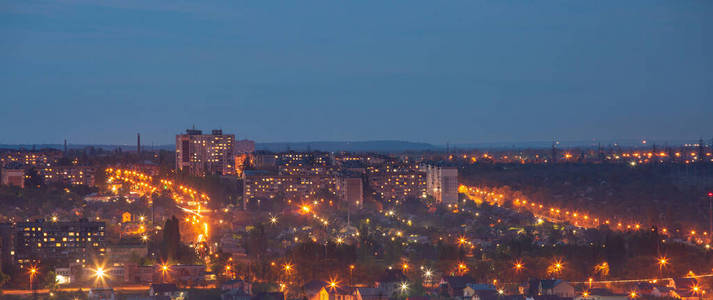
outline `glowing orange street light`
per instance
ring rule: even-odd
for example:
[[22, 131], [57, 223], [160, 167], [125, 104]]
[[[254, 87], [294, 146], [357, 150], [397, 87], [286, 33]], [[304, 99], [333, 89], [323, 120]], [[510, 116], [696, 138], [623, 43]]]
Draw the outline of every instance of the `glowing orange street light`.
[[333, 290], [337, 288], [339, 285], [339, 281], [335, 278], [330, 278], [328, 282], [328, 285], [329, 289]]
[[169, 266], [165, 264], [163, 264], [162, 266], [161, 264], [162, 278], [162, 282], [165, 282], [165, 276], [166, 274], [169, 270]]
[[350, 274], [349, 283], [351, 287], [352, 284], [352, 279], [353, 271], [355, 268], [355, 264], [354, 266], [353, 264], [349, 266], [349, 270]]
[[524, 268], [524, 265], [520, 262], [519, 261], [514, 264], [514, 269], [519, 272], [520, 271]]
[[459, 263], [457, 267], [458, 267], [458, 271], [461, 272], [466, 272], [467, 270], [467, 266], [463, 263]]
[[285, 272], [289, 273], [293, 268], [291, 264], [285, 264], [283, 267], [283, 268], [285, 271]]
[[29, 278], [30, 290], [32, 290], [33, 286], [33, 279], [35, 275], [36, 275], [38, 271], [36, 267], [31, 267], [29, 270]]
[[658, 257], [657, 263], [659, 267], [659, 277], [663, 276], [662, 275], [662, 271], [663, 269], [669, 262], [668, 258], [664, 257], [660, 257], [659, 259]]
[[696, 285], [694, 285], [691, 289], [692, 293], [695, 294], [699, 294], [701, 291], [700, 287]]
[[637, 291], [631, 291], [629, 295], [630, 297], [630, 298], [634, 299], [639, 295], [635, 292]]
[[466, 240], [464, 237], [460, 237], [458, 241], [459, 246], [460, 245], [462, 245], [466, 244], [467, 241]]
[[668, 265], [668, 259], [666, 257], [662, 257], [658, 259], [658, 263], [660, 267], [664, 267], [667, 263]]
[[564, 266], [561, 260], [556, 260], [547, 268], [548, 273], [552, 274], [556, 273], [560, 273], [564, 267]]

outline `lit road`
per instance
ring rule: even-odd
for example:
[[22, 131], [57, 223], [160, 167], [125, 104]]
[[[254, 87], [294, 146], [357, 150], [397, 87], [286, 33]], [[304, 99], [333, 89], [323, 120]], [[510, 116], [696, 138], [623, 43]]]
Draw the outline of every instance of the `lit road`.
[[[150, 285], [123, 285], [121, 286], [117, 286], [111, 287], [114, 291], [119, 292], [148, 292]], [[7, 289], [2, 291], [3, 295], [30, 295], [34, 293], [41, 294], [48, 294], [50, 290], [46, 289], [38, 289], [34, 290], [24, 289], [17, 289], [11, 290]], [[84, 287], [61, 288], [54, 290], [57, 292], [78, 292], [80, 291], [86, 293], [94, 287], [88, 286]], [[198, 289], [211, 289], [215, 288], [215, 284], [209, 284], [205, 286], [196, 286], [191, 288]]]

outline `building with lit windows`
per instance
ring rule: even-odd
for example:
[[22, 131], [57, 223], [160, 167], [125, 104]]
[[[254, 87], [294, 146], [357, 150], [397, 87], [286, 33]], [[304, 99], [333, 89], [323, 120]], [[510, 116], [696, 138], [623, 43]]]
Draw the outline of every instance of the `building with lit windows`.
[[71, 166], [48, 166], [40, 170], [40, 173], [43, 178], [45, 184], [50, 184], [55, 183], [65, 185], [80, 185], [95, 186], [95, 178], [96, 168], [91, 166], [79, 166], [73, 165]]
[[12, 186], [16, 186], [24, 189], [25, 177], [25, 171], [23, 167], [20, 163], [14, 162], [8, 164], [0, 170], [0, 185]]
[[106, 226], [104, 222], [93, 222], [86, 219], [70, 222], [56, 222], [40, 219], [30, 222], [19, 222], [15, 224], [14, 231], [15, 235], [14, 248], [15, 261], [20, 265], [46, 260], [67, 261], [77, 261], [84, 262], [94, 256], [104, 255], [105, 249], [105, 230]]
[[427, 194], [433, 196], [437, 203], [454, 204], [458, 202], [458, 171], [457, 167], [447, 165], [440, 163], [425, 163], [420, 167], [426, 174]]
[[199, 176], [212, 175], [231, 175], [235, 174], [234, 165], [234, 158], [235, 134], [223, 134], [222, 130], [212, 130], [210, 134], [203, 134], [201, 130], [188, 129], [185, 134], [176, 135], [176, 170], [180, 172], [185, 171], [193, 175]]
[[373, 194], [374, 198], [389, 202], [396, 201], [402, 201], [409, 198], [425, 198], [426, 194], [426, 187], [425, 174], [414, 169], [393, 168], [385, 167], [372, 169], [368, 176], [368, 182]]
[[9, 163], [15, 162], [23, 164], [26, 167], [34, 167], [41, 168], [50, 164], [54, 165], [61, 158], [63, 154], [61, 151], [54, 149], [41, 149], [43, 150], [31, 151], [27, 150], [5, 151], [0, 152], [0, 164], [5, 165]]
[[363, 183], [362, 179], [361, 174], [356, 173], [358, 174], [346, 172], [339, 176], [336, 182], [336, 189], [339, 200], [343, 203], [346, 203], [349, 207], [362, 208], [364, 200], [363, 197]]
[[243, 172], [243, 208], [247, 209], [248, 205], [258, 207], [272, 201], [303, 202], [309, 202], [331, 198], [336, 195], [335, 188], [335, 177], [330, 175], [326, 176], [304, 176], [282, 175], [275, 172], [263, 170], [253, 170]]

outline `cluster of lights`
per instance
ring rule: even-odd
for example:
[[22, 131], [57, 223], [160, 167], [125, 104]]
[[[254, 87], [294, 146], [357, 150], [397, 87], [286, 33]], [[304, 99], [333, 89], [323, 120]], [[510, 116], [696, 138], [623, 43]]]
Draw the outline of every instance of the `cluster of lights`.
[[[611, 229], [622, 230], [640, 230], [643, 226], [638, 222], [631, 223], [619, 222], [615, 222], [609, 219], [600, 218], [587, 213], [566, 210], [556, 207], [546, 207], [545, 205], [518, 198], [511, 201], [514, 207], [527, 210], [538, 217], [537, 223], [540, 224], [544, 223], [545, 219], [556, 221], [568, 221], [578, 227], [595, 228], [603, 224], [608, 225], [615, 225]], [[494, 189], [475, 187], [460, 185], [458, 189], [459, 193], [463, 193], [471, 200], [479, 204], [485, 200], [488, 204], [492, 205], [501, 206], [505, 204], [505, 195], [501, 193], [497, 193]], [[703, 243], [703, 239], [697, 238], [696, 230], [691, 230], [689, 236], [700, 244]], [[659, 231], [664, 235], [669, 235], [669, 229], [663, 228]], [[708, 236], [708, 232], [703, 232], [702, 236]], [[706, 248], [710, 250], [710, 244], [705, 244]]]
[[[178, 206], [183, 210], [193, 216], [186, 217], [186, 222], [196, 227], [197, 237], [198, 242], [207, 240], [209, 231], [208, 224], [203, 218], [201, 214], [203, 210], [201, 205], [206, 205], [210, 199], [207, 195], [189, 187], [181, 185], [176, 185], [172, 180], [162, 179], [158, 181], [164, 188], [173, 192], [178, 197], [173, 197], [177, 204], [185, 204], [179, 195], [186, 197], [190, 197], [191, 201], [187, 202], [188, 207]], [[143, 173], [131, 170], [108, 168], [106, 170], [108, 176], [107, 183], [113, 183], [119, 181], [130, 183], [132, 187], [145, 194], [151, 194], [159, 189], [152, 184], [154, 178]], [[148, 235], [141, 235], [142, 241], [148, 241]], [[112, 185], [112, 190], [116, 192], [116, 185]], [[144, 230], [140, 230], [139, 234], [143, 234]]]

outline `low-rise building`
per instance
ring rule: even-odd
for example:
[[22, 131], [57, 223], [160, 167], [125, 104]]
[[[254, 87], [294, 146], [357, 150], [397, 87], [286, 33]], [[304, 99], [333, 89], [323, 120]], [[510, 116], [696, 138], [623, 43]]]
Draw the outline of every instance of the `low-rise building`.
[[187, 293], [178, 289], [178, 287], [174, 284], [151, 284], [149, 291], [149, 296], [154, 297], [157, 299], [163, 298], [173, 300], [183, 300], [187, 298]]
[[529, 294], [533, 295], [537, 295], [554, 296], [565, 298], [573, 298], [575, 295], [575, 290], [573, 286], [564, 280], [555, 279], [541, 280], [535, 279], [530, 281], [530, 285]]
[[10, 163], [3, 167], [0, 171], [0, 185], [11, 186], [16, 186], [24, 189], [25, 179], [25, 172], [24, 168], [21, 164], [17, 163]]
[[72, 166], [47, 166], [41, 170], [41, 174], [46, 184], [53, 184], [51, 183], [67, 185], [80, 185], [95, 186], [95, 178], [96, 168], [92, 166]]
[[93, 256], [101, 256], [105, 254], [104, 235], [106, 226], [104, 222], [95, 222], [84, 219], [72, 222], [46, 222], [43, 218], [30, 222], [17, 222], [14, 229], [15, 235], [14, 251], [16, 262], [21, 265], [47, 259], [54, 260], [73, 261], [78, 260], [82, 262]]

